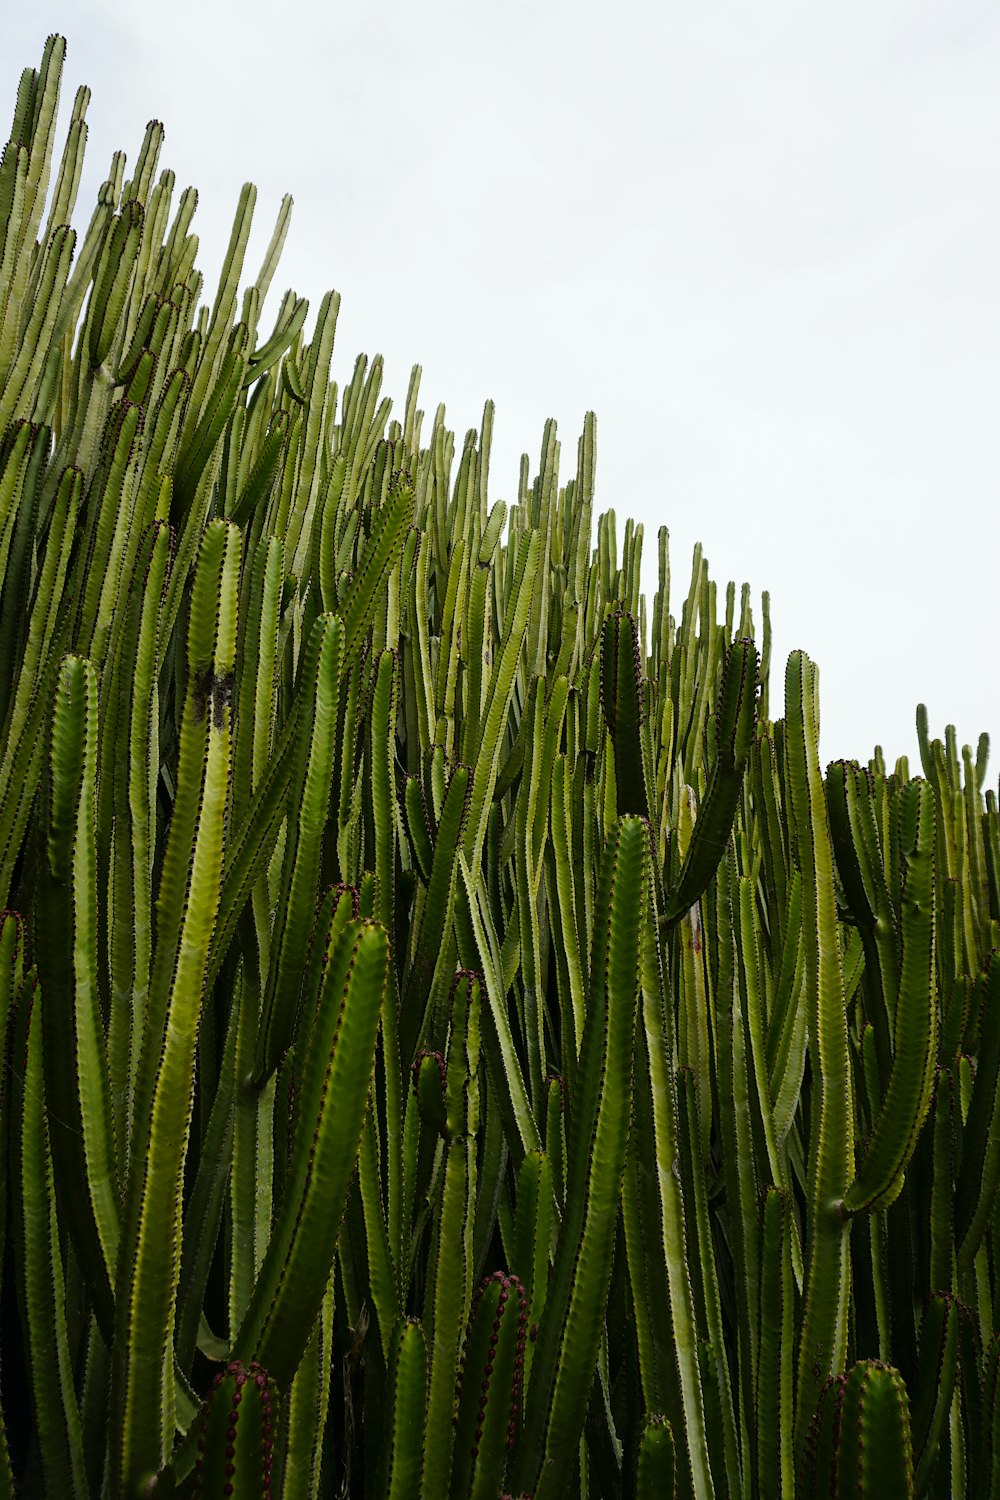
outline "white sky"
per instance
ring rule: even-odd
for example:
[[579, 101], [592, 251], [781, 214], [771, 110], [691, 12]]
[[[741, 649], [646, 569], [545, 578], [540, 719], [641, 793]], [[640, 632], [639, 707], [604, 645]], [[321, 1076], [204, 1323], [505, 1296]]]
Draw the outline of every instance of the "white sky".
[[168, 7], [113, 0], [51, 0], [0, 19], [0, 128], [7, 132], [20, 68], [37, 64], [47, 30], [68, 36], [64, 115], [80, 82], [91, 85], [90, 139], [76, 222], [85, 224], [114, 147], [134, 161], [148, 117], [166, 124], [162, 164], [199, 189], [200, 266], [212, 291], [243, 180], [260, 190], [248, 265], [253, 276], [284, 190], [296, 197], [291, 232], [274, 285], [318, 300], [330, 285], [343, 294], [333, 372], [343, 382], [360, 350], [385, 355], [385, 390], [401, 407], [412, 362], [423, 364], [422, 405], [429, 417], [442, 399], [459, 440], [491, 396], [497, 405], [490, 497], [514, 498], [520, 452], [537, 459], [545, 417], [558, 420], [565, 478], [572, 476], [584, 411], [598, 413], [597, 505], [644, 522], [646, 598], [652, 604], [658, 525], [670, 526], [674, 603], [686, 592], [692, 545], [701, 540], [722, 595], [728, 578], [772, 592], [772, 713], [780, 713], [785, 656], [800, 645], [821, 665], [822, 759], [906, 753], [917, 770], [914, 705], [925, 700], [935, 734], [954, 721], [960, 744], [1000, 728], [997, 476], [1000, 471], [1000, 209], [1000, 7], [979, 0], [705, 3], [450, 4], [355, 6], [176, 0]]

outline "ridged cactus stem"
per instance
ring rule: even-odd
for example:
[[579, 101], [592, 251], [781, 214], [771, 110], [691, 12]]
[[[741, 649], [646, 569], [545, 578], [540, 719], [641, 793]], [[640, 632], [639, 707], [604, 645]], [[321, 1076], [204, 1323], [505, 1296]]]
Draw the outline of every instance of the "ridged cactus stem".
[[389, 1365], [391, 1413], [387, 1428], [387, 1437], [389, 1446], [387, 1500], [417, 1500], [420, 1495], [423, 1448], [422, 1439], [427, 1397], [427, 1350], [423, 1331], [418, 1321], [407, 1319], [400, 1322], [394, 1332]]
[[894, 1005], [894, 1047], [892, 1068], [872, 1137], [856, 1177], [844, 1195], [843, 1208], [846, 1214], [877, 1206], [880, 1198], [891, 1192], [911, 1155], [930, 1103], [937, 1046], [937, 1013], [934, 962], [934, 798], [929, 784], [913, 780], [899, 796], [900, 846], [905, 865], [900, 920], [902, 951], [898, 997]]
[[208, 947], [218, 899], [230, 754], [229, 705], [225, 685], [231, 675], [235, 646], [236, 585], [240, 554], [240, 534], [223, 522], [213, 522], [204, 533], [191, 602], [188, 644], [188, 693], [185, 705], [176, 799], [157, 903], [158, 927], [146, 1027], [138, 1072], [132, 1139], [134, 1148], [126, 1191], [118, 1265], [118, 1290], [111, 1381], [113, 1486], [126, 1495], [137, 1489], [166, 1462], [173, 1434], [175, 1405], [172, 1352], [181, 1242], [181, 1192], [191, 1119], [196, 1041]]
[[675, 880], [668, 893], [661, 924], [669, 928], [681, 919], [707, 887], [725, 850], [736, 811], [755, 728], [758, 655], [752, 640], [737, 640], [730, 649], [723, 673], [715, 719], [715, 755], [694, 832]]
[[475, 1295], [461, 1354], [457, 1398], [457, 1417], [451, 1487], [452, 1500], [491, 1500], [502, 1476], [519, 1427], [528, 1314], [525, 1293], [519, 1279], [497, 1271], [483, 1280]]
[[979, 1057], [968, 1112], [959, 1174], [955, 1189], [954, 1230], [958, 1269], [963, 1272], [971, 1265], [981, 1245], [996, 1202], [1000, 1176], [1000, 952], [990, 953], [983, 997]]
[[292, 1160], [283, 1198], [244, 1320], [232, 1346], [234, 1359], [255, 1357], [268, 1368], [280, 1389], [288, 1388], [303, 1353], [327, 1288], [349, 1184], [354, 1171], [374, 1064], [376, 1038], [388, 967], [388, 941], [384, 928], [363, 918], [344, 925], [333, 948], [310, 1029], [304, 1038], [300, 1095], [295, 1113]]
[[16, 1187], [15, 1221], [20, 1279], [27, 1308], [25, 1325], [30, 1384], [46, 1492], [54, 1494], [86, 1493], [83, 1438], [78, 1400], [73, 1384], [66, 1300], [66, 1279], [60, 1242], [42, 1072], [42, 1011], [32, 986], [21, 994], [17, 1042], [24, 1051], [23, 1077], [18, 1079], [21, 1105]]
[[652, 1415], [646, 1419], [640, 1438], [637, 1463], [635, 1493], [638, 1500], [676, 1500], [676, 1479], [674, 1441], [670, 1423], [662, 1415]]
[[202, 1412], [195, 1473], [194, 1495], [206, 1497], [232, 1497], [236, 1500], [272, 1500], [272, 1467], [277, 1415], [275, 1397], [268, 1373], [253, 1361], [247, 1367], [238, 1361], [230, 1361], [224, 1371], [217, 1373]]
[[518, 1482], [532, 1484], [537, 1498], [565, 1494], [586, 1411], [589, 1377], [597, 1361], [628, 1135], [632, 1048], [640, 988], [640, 971], [651, 855], [649, 825], [641, 819], [618, 820], [605, 851], [600, 880], [600, 925], [595, 934], [590, 1005], [580, 1056], [571, 1137], [570, 1181], [541, 1338], [533, 1363], [518, 1470]]
[[898, 1371], [876, 1360], [856, 1363], [846, 1375], [830, 1377], [824, 1387], [808, 1434], [801, 1496], [822, 1500], [829, 1495], [841, 1500], [914, 1500], [919, 1492], [915, 1487], [909, 1412], [906, 1390]]
[[809, 1009], [809, 1048], [814, 1087], [808, 1157], [810, 1218], [807, 1228], [804, 1314], [799, 1339], [797, 1391], [797, 1451], [801, 1453], [820, 1387], [827, 1374], [842, 1372], [846, 1355], [850, 1274], [848, 1231], [839, 1206], [853, 1169], [853, 1138], [846, 1013], [833, 880], [833, 858], [818, 756], [819, 720], [816, 667], [802, 651], [789, 657], [786, 675], [787, 771], [793, 824], [801, 873], [806, 987]]
[[291, 823], [286, 837], [282, 877], [282, 898], [272, 939], [266, 990], [263, 997], [257, 1047], [250, 1082], [258, 1090], [271, 1075], [291, 1043], [296, 1019], [298, 994], [306, 958], [310, 925], [318, 887], [322, 841], [329, 803], [335, 739], [334, 730], [343, 648], [343, 625], [338, 617], [322, 616], [316, 622], [309, 640], [304, 671], [304, 723], [296, 744], [290, 787]]
[[42, 984], [47, 1096], [56, 1184], [78, 1255], [96, 1292], [96, 1308], [106, 1340], [112, 1338], [112, 1285], [120, 1231], [116, 1154], [107, 1055], [98, 984], [95, 806], [97, 749], [97, 673], [89, 660], [68, 656], [62, 663], [57, 684], [47, 777], [47, 841], [38, 886], [38, 917], [49, 937], [39, 952], [39, 976]]
[[451, 988], [451, 1031], [445, 1069], [444, 1168], [433, 1255], [434, 1277], [428, 1280], [425, 1323], [432, 1329], [423, 1468], [423, 1486], [440, 1485], [443, 1494], [451, 1474], [454, 1437], [455, 1393], [454, 1373], [472, 1296], [472, 1239], [477, 1178], [475, 1138], [479, 1123], [480, 980], [472, 971], [459, 971]]

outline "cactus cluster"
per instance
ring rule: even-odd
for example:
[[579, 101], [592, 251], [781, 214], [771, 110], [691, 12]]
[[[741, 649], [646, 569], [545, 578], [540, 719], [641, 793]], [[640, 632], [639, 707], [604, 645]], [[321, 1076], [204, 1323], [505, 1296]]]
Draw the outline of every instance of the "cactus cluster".
[[595, 420], [588, 414], [569, 478], [550, 422], [534, 479], [525, 459], [514, 505], [488, 501], [492, 406], [457, 447], [442, 407], [425, 423], [416, 367], [398, 417], [382, 391], [382, 360], [360, 357], [345, 385], [331, 377], [339, 297], [324, 297], [306, 335], [307, 302], [287, 291], [270, 333], [258, 325], [290, 219], [286, 200], [256, 278], [243, 273], [255, 191], [245, 185], [216, 295], [202, 305], [193, 194], [158, 167], [163, 127], [150, 123], [131, 174], [116, 153], [84, 236], [72, 230], [90, 92], [78, 90], [56, 173], [54, 126], [66, 44], [55, 36], [22, 79], [0, 174], [0, 1258], [0, 1495], [386, 1497], [902, 1497], [1000, 1500], [1000, 820], [983, 735], [975, 753], [918, 721], [922, 777], [882, 757], [820, 769], [818, 669], [799, 651], [786, 664], [783, 717], [771, 716], [768, 597], [757, 629], [748, 588], [718, 591], [697, 548], [688, 592], [672, 602], [666, 529], [651, 612], [639, 588], [643, 527], [594, 513]]

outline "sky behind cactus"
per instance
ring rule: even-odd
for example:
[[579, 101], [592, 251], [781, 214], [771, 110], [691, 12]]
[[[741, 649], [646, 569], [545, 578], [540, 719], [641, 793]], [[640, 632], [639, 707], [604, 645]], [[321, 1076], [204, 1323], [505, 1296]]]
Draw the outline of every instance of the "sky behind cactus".
[[114, 0], [53, 0], [4, 16], [0, 108], [9, 122], [20, 68], [37, 64], [46, 32], [59, 29], [69, 40], [61, 119], [79, 82], [91, 85], [90, 134], [76, 223], [83, 228], [115, 147], [134, 158], [149, 116], [167, 127], [162, 163], [199, 188], [200, 265], [212, 290], [244, 179], [260, 189], [248, 264], [255, 270], [283, 192], [293, 192], [296, 211], [274, 287], [293, 286], [315, 306], [330, 285], [343, 294], [333, 369], [345, 379], [359, 350], [385, 355], [387, 392], [401, 405], [411, 364], [421, 362], [424, 411], [443, 400], [459, 442], [489, 396], [497, 403], [490, 497], [515, 498], [519, 455], [527, 448], [535, 468], [545, 417], [557, 418], [569, 478], [585, 410], [598, 413], [597, 505], [645, 523], [644, 576], [651, 606], [659, 524], [670, 527], [674, 608], [686, 591], [692, 545], [700, 539], [721, 592], [730, 577], [771, 591], [775, 641], [772, 712], [780, 712], [784, 661], [791, 647], [804, 646], [821, 666], [822, 758], [869, 756], [875, 742], [916, 762], [914, 705], [927, 702], [933, 734], [955, 722], [960, 744], [1000, 730], [998, 475], [1000, 471], [1000, 221], [995, 178], [1000, 149], [1000, 10], [986, 0], [731, 4], [536, 4], [337, 7], [290, 1], [175, 0], [169, 10]]

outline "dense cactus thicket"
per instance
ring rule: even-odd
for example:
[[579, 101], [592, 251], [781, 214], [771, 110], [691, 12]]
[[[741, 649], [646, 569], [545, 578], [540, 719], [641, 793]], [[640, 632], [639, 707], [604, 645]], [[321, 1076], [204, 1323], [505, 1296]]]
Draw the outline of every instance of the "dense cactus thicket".
[[339, 299], [282, 298], [273, 332], [257, 325], [290, 220], [286, 201], [257, 278], [243, 273], [255, 191], [245, 186], [215, 300], [202, 305], [192, 193], [157, 168], [163, 129], [151, 122], [130, 176], [116, 154], [85, 234], [71, 230], [90, 95], [78, 91], [58, 168], [53, 132], [65, 43], [54, 37], [22, 80], [0, 175], [0, 929], [2, 1337], [0, 1496], [691, 1497], [1000, 1497], [1000, 958], [1000, 823], [985, 760], [919, 724], [923, 777], [881, 759], [820, 768], [817, 668], [799, 651], [786, 663], [783, 719], [772, 716], [767, 596], [759, 633], [746, 588], [719, 596], [698, 550], [688, 593], [672, 601], [665, 529], [651, 613], [639, 593], [642, 528], [594, 513], [595, 421], [588, 417], [567, 479], [553, 423], [510, 508], [488, 494], [492, 407], [463, 441], [418, 410], [418, 368], [398, 417], [381, 391], [382, 362], [360, 357], [342, 388], [330, 378]]

